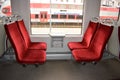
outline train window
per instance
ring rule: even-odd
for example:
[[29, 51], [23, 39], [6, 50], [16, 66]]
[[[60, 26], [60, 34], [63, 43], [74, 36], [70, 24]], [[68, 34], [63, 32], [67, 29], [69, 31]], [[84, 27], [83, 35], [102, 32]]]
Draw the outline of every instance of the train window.
[[35, 18], [39, 18], [39, 15], [37, 14], [35, 14]]
[[[43, 0], [30, 0], [30, 5], [33, 5], [31, 6], [30, 7], [30, 14], [31, 16], [35, 16], [35, 18], [33, 17], [31, 17], [31, 34], [43, 34], [56, 33], [73, 34], [81, 34], [82, 32], [82, 27], [83, 5], [83, 0], [65, 0], [61, 0], [61, 2], [59, 1], [51, 0], [47, 0], [46, 2]], [[77, 15], [81, 15], [82, 16], [77, 16]], [[73, 2], [75, 1], [75, 3]]]
[[60, 15], [60, 19], [66, 19], [66, 15]]
[[68, 15], [68, 19], [75, 19], [75, 15]]
[[12, 14], [11, 9], [11, 4], [10, 0], [1, 0], [0, 3], [0, 16], [10, 16]]
[[53, 20], [54, 19], [57, 19], [58, 17], [58, 15], [52, 15]]
[[84, 17], [82, 15], [78, 15], [77, 14], [76, 19], [82, 19]]
[[119, 9], [120, 9], [119, 2], [118, 0], [101, 0], [100, 14], [100, 18], [104, 19], [105, 18], [114, 18], [112, 19], [116, 20], [118, 19]]

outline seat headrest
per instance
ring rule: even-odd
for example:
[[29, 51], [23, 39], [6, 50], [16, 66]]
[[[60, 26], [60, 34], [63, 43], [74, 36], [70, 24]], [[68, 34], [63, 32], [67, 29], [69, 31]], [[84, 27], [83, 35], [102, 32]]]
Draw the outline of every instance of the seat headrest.
[[13, 15], [9, 16], [5, 16], [1, 17], [3, 25], [4, 24], [8, 24], [16, 21], [21, 19], [22, 18], [18, 15]]
[[106, 19], [101, 19], [100, 23], [106, 25], [111, 26], [115, 26], [115, 20], [111, 18], [104, 18]]

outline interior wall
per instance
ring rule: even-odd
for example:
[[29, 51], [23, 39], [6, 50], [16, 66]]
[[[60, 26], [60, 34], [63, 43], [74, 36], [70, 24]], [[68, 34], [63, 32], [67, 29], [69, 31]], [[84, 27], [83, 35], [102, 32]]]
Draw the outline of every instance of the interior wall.
[[11, 0], [12, 14], [16, 14], [21, 16], [24, 20], [26, 27], [29, 33], [30, 21], [30, 7], [29, 9], [30, 5], [29, 0]]
[[[82, 39], [82, 35], [66, 35], [63, 42], [63, 48], [52, 48], [51, 45], [51, 37], [48, 35], [29, 35], [31, 36], [31, 40], [35, 42], [36, 41], [43, 41], [47, 43], [47, 52], [68, 52], [70, 51], [67, 46], [67, 43], [71, 41], [81, 41]], [[30, 3], [29, 5], [29, 0], [11, 0], [12, 4], [11, 3], [12, 7], [12, 10], [13, 14], [17, 14], [21, 16], [22, 16], [23, 20], [24, 19], [26, 27], [29, 33], [30, 33], [30, 11], [29, 7]], [[92, 17], [98, 17], [99, 15], [100, 4], [100, 0], [85, 0], [84, 12], [83, 21], [83, 34], [84, 32], [85, 31], [89, 21]]]
[[0, 23], [0, 55], [1, 57], [4, 52], [5, 50], [5, 32], [4, 27], [2, 23]]
[[114, 55], [115, 56], [119, 57], [119, 45], [118, 32], [118, 26], [120, 26], [120, 20], [117, 22], [115, 22], [113, 31], [108, 43], [108, 51]]
[[84, 28], [84, 32], [86, 29], [90, 19], [93, 17], [99, 17], [100, 7], [101, 0], [85, 0], [84, 13], [84, 17], [83, 15], [84, 21], [83, 20], [84, 25], [83, 23]]

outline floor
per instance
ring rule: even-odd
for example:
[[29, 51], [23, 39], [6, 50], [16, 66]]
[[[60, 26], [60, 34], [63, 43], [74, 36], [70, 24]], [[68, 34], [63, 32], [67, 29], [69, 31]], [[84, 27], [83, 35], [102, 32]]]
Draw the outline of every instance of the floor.
[[85, 64], [87, 65], [83, 65], [72, 60], [59, 60], [55, 61], [50, 60], [45, 63], [46, 64], [39, 65], [39, 67], [35, 67], [34, 65], [28, 65], [25, 67], [24, 67], [16, 62], [14, 61], [10, 61], [0, 62], [0, 80], [120, 80], [120, 62], [118, 60], [114, 59], [106, 59], [108, 60], [103, 60], [98, 63], [95, 65], [94, 65], [90, 63]]

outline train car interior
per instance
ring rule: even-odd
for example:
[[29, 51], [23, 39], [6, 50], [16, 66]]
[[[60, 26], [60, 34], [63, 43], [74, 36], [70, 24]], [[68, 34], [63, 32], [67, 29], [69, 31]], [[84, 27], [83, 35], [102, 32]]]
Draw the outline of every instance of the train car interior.
[[0, 80], [120, 80], [120, 0], [0, 0]]

